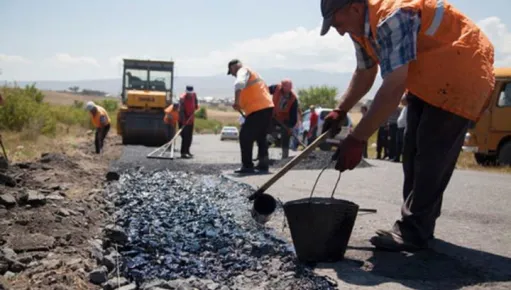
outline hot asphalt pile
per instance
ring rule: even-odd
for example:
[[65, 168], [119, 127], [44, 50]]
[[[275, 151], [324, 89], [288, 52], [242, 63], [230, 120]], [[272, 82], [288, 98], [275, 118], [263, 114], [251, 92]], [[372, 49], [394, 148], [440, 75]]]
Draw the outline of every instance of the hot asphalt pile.
[[315, 275], [311, 270], [296, 261], [292, 246], [252, 220], [249, 211], [251, 204], [246, 200], [251, 191], [249, 187], [219, 176], [190, 174], [170, 171], [147, 172], [131, 170], [122, 175], [120, 180], [109, 188], [109, 195], [115, 206], [114, 220], [121, 240], [112, 235], [104, 241], [111, 244], [112, 240], [117, 240], [118, 250], [122, 258], [121, 273], [129, 280], [144, 288], [158, 287], [169, 289], [190, 289], [194, 288], [203, 289], [336, 289], [334, 285], [328, 278]]
[[[303, 160], [292, 168], [294, 170], [313, 170], [322, 169], [329, 164], [329, 168], [331, 169], [335, 167], [335, 161], [330, 163], [331, 159], [335, 151], [326, 151], [316, 150], [310, 154]], [[294, 157], [290, 157], [285, 159], [275, 160], [271, 159], [271, 167], [282, 167]], [[371, 167], [372, 165], [368, 163], [365, 159], [362, 159], [357, 168]], [[301, 152], [299, 150], [298, 154]]]

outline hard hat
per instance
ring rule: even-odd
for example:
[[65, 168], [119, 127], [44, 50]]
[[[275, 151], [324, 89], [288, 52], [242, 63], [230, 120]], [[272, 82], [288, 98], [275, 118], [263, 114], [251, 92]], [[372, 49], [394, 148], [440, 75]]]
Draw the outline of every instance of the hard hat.
[[91, 101], [87, 102], [86, 106], [86, 110], [91, 111], [95, 108], [95, 103]]

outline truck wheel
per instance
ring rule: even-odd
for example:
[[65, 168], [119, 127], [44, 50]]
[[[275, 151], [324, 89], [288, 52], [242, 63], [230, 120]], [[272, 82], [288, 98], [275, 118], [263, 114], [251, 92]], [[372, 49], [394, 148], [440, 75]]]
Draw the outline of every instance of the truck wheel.
[[511, 141], [507, 141], [499, 150], [498, 155], [498, 161], [499, 165], [510, 166], [511, 166]]
[[489, 166], [494, 165], [496, 160], [496, 156], [479, 153], [475, 153], [474, 156], [475, 159], [478, 164], [482, 166]]

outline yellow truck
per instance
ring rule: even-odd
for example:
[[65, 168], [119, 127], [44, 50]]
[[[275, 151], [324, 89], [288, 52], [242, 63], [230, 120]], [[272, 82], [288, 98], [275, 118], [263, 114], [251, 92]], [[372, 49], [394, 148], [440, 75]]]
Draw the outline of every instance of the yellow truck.
[[495, 68], [496, 84], [491, 96], [490, 102], [481, 119], [476, 123], [472, 122], [468, 131], [465, 137], [463, 151], [474, 153], [475, 160], [482, 165], [511, 165], [511, 68]]
[[168, 133], [168, 127], [163, 121], [164, 113], [164, 109], [172, 103], [174, 79], [174, 62], [170, 61], [140, 60], [138, 59], [123, 59], [122, 98], [122, 105], [117, 116], [117, 132], [122, 138], [123, 144], [132, 144], [152, 146], [160, 146], [170, 141]]

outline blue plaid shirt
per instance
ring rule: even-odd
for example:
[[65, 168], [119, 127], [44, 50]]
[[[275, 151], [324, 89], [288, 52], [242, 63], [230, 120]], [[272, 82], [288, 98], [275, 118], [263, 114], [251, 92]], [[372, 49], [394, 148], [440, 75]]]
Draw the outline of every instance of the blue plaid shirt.
[[[379, 47], [376, 46], [370, 27], [368, 8], [366, 10], [366, 16], [364, 36], [368, 38], [378, 58], [382, 78], [401, 66], [406, 64], [411, 61], [416, 59], [417, 53], [417, 36], [420, 29], [421, 21], [420, 16], [414, 11], [399, 9], [378, 25], [376, 29], [376, 41]], [[353, 40], [356, 49], [357, 67], [360, 69], [367, 69], [373, 67], [376, 63], [367, 53], [360, 44]]]

